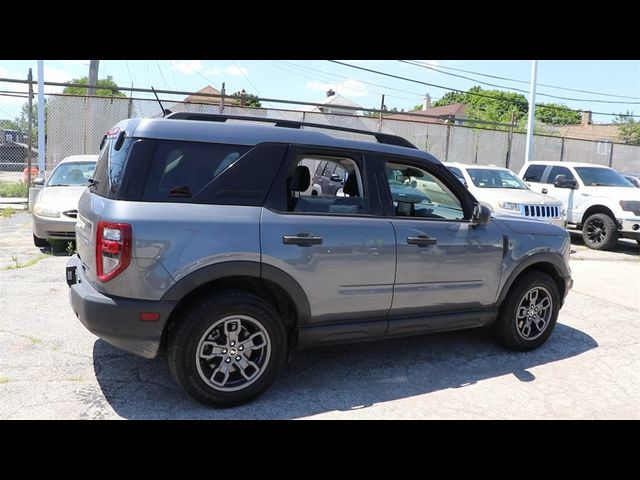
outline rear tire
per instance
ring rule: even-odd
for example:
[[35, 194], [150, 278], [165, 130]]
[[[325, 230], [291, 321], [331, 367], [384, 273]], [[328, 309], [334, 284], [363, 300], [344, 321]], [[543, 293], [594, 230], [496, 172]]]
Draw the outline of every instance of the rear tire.
[[583, 239], [586, 246], [592, 249], [599, 250], [607, 250], [611, 248], [617, 243], [618, 237], [618, 230], [615, 222], [608, 214], [599, 213], [589, 216], [583, 225], [582, 232]]
[[265, 391], [275, 380], [283, 369], [287, 356], [287, 333], [283, 323], [272, 306], [255, 295], [232, 291], [209, 298], [205, 298], [188, 307], [176, 320], [169, 334], [167, 356], [170, 369], [177, 383], [193, 398], [205, 404], [222, 407], [234, 406], [250, 401]]
[[35, 246], [39, 248], [48, 248], [51, 246], [49, 242], [45, 239], [38, 237], [34, 234], [33, 235], [33, 241]]
[[560, 296], [558, 288], [554, 280], [547, 274], [537, 271], [533, 271], [518, 278], [509, 291], [505, 300], [500, 308], [497, 320], [493, 326], [494, 332], [500, 341], [509, 349], [520, 351], [532, 350], [543, 344], [551, 334], [556, 323], [560, 307]]

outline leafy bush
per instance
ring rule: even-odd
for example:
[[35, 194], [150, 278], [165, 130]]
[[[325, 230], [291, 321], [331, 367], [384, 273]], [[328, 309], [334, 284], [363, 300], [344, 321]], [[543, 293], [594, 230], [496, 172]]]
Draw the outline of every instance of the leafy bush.
[[0, 182], [0, 197], [15, 197], [24, 198], [28, 196], [28, 189], [26, 185], [22, 182], [13, 183], [5, 182]]

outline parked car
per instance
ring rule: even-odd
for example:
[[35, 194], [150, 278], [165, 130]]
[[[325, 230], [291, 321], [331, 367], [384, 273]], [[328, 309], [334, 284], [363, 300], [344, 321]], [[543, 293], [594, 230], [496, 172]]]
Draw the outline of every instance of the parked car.
[[560, 200], [567, 210], [567, 227], [581, 229], [585, 245], [592, 249], [603, 250], [613, 248], [619, 237], [634, 239], [640, 244], [640, 191], [619, 173], [611, 168], [595, 164], [571, 162], [553, 162], [535, 161], [524, 164], [519, 174], [533, 190]]
[[[569, 264], [570, 240], [567, 231], [552, 224], [516, 217], [493, 218], [442, 163], [402, 138], [375, 132], [357, 131], [375, 138], [377, 143], [333, 137], [304, 127], [320, 125], [287, 121], [282, 127], [274, 120], [180, 112], [160, 119], [130, 119], [121, 122], [105, 136], [92, 183], [80, 197], [77, 228], [77, 254], [70, 258], [66, 272], [71, 305], [79, 320], [92, 332], [121, 349], [150, 359], [165, 351], [173, 377], [187, 393], [203, 403], [221, 406], [236, 405], [256, 397], [275, 381], [293, 349], [492, 325], [505, 347], [529, 351], [543, 344], [551, 334], [564, 299], [572, 285]], [[334, 174], [339, 166], [346, 172], [342, 195], [312, 194], [309, 164], [320, 157]], [[449, 199], [438, 204], [406, 183], [406, 175], [436, 183]], [[400, 353], [389, 361], [403, 362]], [[258, 126], [255, 122], [270, 122], [276, 125]]]
[[320, 160], [316, 168], [314, 176], [312, 178], [311, 184], [312, 188], [311, 193], [313, 195], [333, 195], [335, 196], [338, 190], [343, 188], [347, 173], [345, 169], [341, 165], [325, 160]]
[[472, 164], [446, 163], [447, 168], [454, 173], [479, 201], [495, 212], [511, 214], [544, 220], [564, 228], [566, 221], [566, 212], [561, 202], [548, 196], [533, 191], [509, 169], [501, 167]]
[[44, 186], [35, 198], [32, 217], [33, 239], [35, 246], [42, 248], [50, 247], [50, 240], [74, 240], [78, 209], [78, 201], [81, 195], [88, 185], [94, 171], [98, 155], [73, 155], [65, 158], [57, 164], [45, 184], [44, 179], [35, 179], [34, 184]]
[[622, 173], [623, 176], [635, 186], [635, 187], [640, 188], [640, 173]]

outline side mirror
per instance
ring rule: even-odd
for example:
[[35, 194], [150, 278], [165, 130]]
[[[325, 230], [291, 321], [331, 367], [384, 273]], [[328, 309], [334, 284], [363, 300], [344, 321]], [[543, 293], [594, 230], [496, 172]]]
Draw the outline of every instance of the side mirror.
[[43, 186], [45, 182], [45, 179], [40, 177], [36, 178], [32, 181], [33, 186], [34, 185]]
[[578, 184], [576, 180], [574, 179], [568, 179], [567, 180], [566, 175], [557, 175], [555, 178], [554, 183], [554, 187], [559, 188], [563, 188], [576, 189], [578, 188]]
[[331, 173], [330, 180], [332, 181], [342, 183], [343, 180], [342, 179], [339, 174], [333, 173], [332, 175]]
[[485, 206], [476, 203], [474, 205], [471, 220], [471, 226], [476, 227], [488, 224], [491, 216], [491, 212], [489, 208]]

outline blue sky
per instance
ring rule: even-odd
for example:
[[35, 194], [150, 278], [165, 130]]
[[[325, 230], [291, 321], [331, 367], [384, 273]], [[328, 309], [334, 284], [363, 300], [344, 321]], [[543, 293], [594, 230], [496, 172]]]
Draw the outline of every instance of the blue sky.
[[[111, 75], [120, 86], [149, 87], [195, 91], [209, 84], [219, 89], [225, 81], [227, 94], [242, 89], [263, 97], [318, 102], [325, 96], [325, 92], [329, 87], [365, 107], [378, 108], [383, 94], [388, 108], [409, 109], [421, 102], [426, 92], [434, 99], [440, 98], [447, 90], [388, 77], [321, 60], [220, 60], [100, 60], [99, 78]], [[640, 116], [640, 60], [580, 61], [544, 60], [538, 62], [538, 88], [536, 102], [559, 102], [576, 109], [589, 109], [595, 112], [616, 113], [629, 110]], [[482, 81], [502, 86], [504, 90], [518, 88], [528, 92], [531, 69], [531, 62], [527, 60], [418, 60], [429, 69], [393, 60], [343, 60], [353, 65], [452, 88], [466, 90]], [[62, 82], [87, 75], [89, 60], [45, 60], [45, 80]], [[38, 73], [36, 60], [0, 60], [0, 78], [26, 78], [29, 67], [33, 68], [34, 79]], [[0, 93], [0, 119], [16, 117], [25, 99], [5, 96]], [[0, 91], [25, 90], [24, 85], [0, 83]], [[564, 90], [551, 87], [560, 87], [634, 98], [624, 98]], [[611, 123], [612, 116], [594, 114], [594, 122]], [[459, 71], [461, 69], [520, 81], [491, 78]], [[551, 98], [540, 94], [580, 99], [579, 101]], [[443, 72], [470, 77], [475, 81], [449, 75]], [[56, 87], [46, 87], [45, 92], [61, 91]], [[300, 107], [272, 104], [277, 107], [296, 109]], [[597, 100], [622, 103], [599, 103], [591, 100]], [[495, 87], [481, 85], [488, 90]]]

